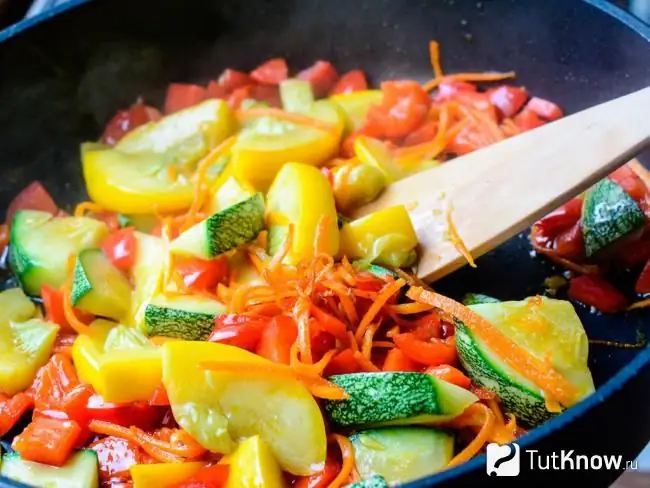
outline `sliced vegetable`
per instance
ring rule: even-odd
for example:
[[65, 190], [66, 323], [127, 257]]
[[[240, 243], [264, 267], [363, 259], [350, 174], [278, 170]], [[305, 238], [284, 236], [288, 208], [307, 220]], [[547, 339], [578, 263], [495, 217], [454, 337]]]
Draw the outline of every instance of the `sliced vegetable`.
[[168, 297], [161, 294], [155, 296], [146, 306], [144, 316], [145, 328], [147, 335], [179, 338], [187, 340], [206, 340], [214, 327], [215, 318], [220, 315], [226, 313], [226, 307], [221, 303], [213, 299], [199, 295], [195, 296], [185, 295]]
[[314, 94], [317, 98], [325, 97], [338, 79], [338, 73], [332, 64], [326, 61], [318, 60], [310, 67], [300, 72], [295, 77], [300, 80], [305, 80], [310, 83], [312, 89]]
[[[541, 360], [547, 361], [573, 385], [577, 388], [581, 399], [594, 391], [594, 383], [587, 364], [588, 342], [584, 329], [573, 307], [569, 302], [539, 296], [533, 300], [511, 301], [470, 305], [471, 309], [483, 317], [520, 347]], [[456, 321], [456, 341], [459, 357], [467, 373], [474, 383], [496, 393], [507, 409], [528, 425], [537, 425], [557, 413], [548, 410], [546, 397], [534, 383], [517, 372], [490, 350], [480, 338], [461, 322]]]
[[383, 96], [381, 103], [373, 106], [368, 110], [366, 125], [373, 133], [380, 137], [404, 137], [419, 127], [424, 121], [431, 105], [431, 99], [419, 83], [412, 81], [388, 81], [380, 83]]
[[[275, 457], [285, 471], [299, 475], [309, 475], [323, 468], [326, 452], [326, 438], [324, 422], [317, 404], [307, 389], [296, 380], [271, 375], [257, 376], [246, 374], [246, 363], [266, 364], [267, 360], [236, 347], [206, 342], [173, 341], [163, 345], [163, 384], [167, 391], [174, 415], [180, 426], [194, 437], [201, 445], [214, 452], [231, 453], [235, 447], [235, 440], [259, 435], [270, 447]], [[241, 362], [241, 370], [234, 372], [200, 371], [200, 362], [217, 360]]]
[[102, 143], [113, 146], [127, 134], [136, 128], [149, 122], [159, 120], [162, 116], [160, 112], [155, 108], [145, 105], [143, 101], [139, 98], [132, 106], [127, 109], [118, 111], [108, 123], [105, 128], [101, 139]]
[[50, 195], [40, 181], [33, 181], [26, 187], [12, 200], [7, 209], [5, 222], [11, 223], [16, 212], [20, 210], [31, 210], [45, 212], [55, 216], [59, 211], [58, 207]]
[[144, 314], [147, 304], [158, 290], [165, 263], [168, 258], [168, 255], [165, 243], [161, 238], [138, 232], [135, 235], [137, 244], [136, 249], [137, 259], [131, 271], [132, 279], [134, 290], [131, 301], [131, 311], [129, 319], [126, 323], [135, 324], [143, 331], [145, 330], [144, 318]]
[[586, 256], [591, 257], [608, 247], [617, 241], [631, 234], [645, 225], [645, 217], [638, 204], [615, 182], [610, 179], [606, 178], [599, 181], [593, 188], [588, 191], [584, 201], [581, 221], [584, 237]]
[[130, 309], [131, 288], [127, 278], [111, 263], [102, 250], [98, 249], [85, 249], [78, 254], [74, 270], [74, 278], [71, 289], [71, 302], [75, 307], [98, 316], [119, 320], [123, 319]]
[[365, 479], [379, 474], [390, 485], [407, 483], [433, 474], [445, 468], [454, 455], [454, 436], [449, 432], [432, 428], [416, 427], [392, 427], [380, 429], [366, 430], [353, 434], [350, 438], [354, 448], [355, 464], [360, 475]]
[[61, 467], [52, 466], [35, 462], [23, 460], [17, 452], [3, 454], [0, 474], [10, 479], [33, 486], [45, 486], [53, 488], [69, 488], [73, 486], [77, 488], [98, 488], [99, 484], [98, 476], [97, 457], [96, 453], [90, 449], [82, 449], [72, 455], [65, 465]]
[[171, 83], [168, 87], [164, 107], [165, 114], [170, 114], [193, 106], [203, 101], [206, 97], [207, 93], [205, 88], [201, 86], [191, 84]]
[[134, 484], [133, 488], [165, 488], [170, 487], [192, 476], [205, 466], [205, 462], [194, 462], [170, 463], [144, 464], [137, 464], [130, 466], [129, 470]]
[[0, 436], [6, 435], [19, 421], [26, 412], [34, 407], [34, 403], [33, 398], [27, 393], [20, 392], [14, 395], [10, 398], [2, 397], [0, 395]]
[[329, 377], [330, 381], [343, 388], [350, 398], [342, 400], [324, 400], [325, 411], [333, 424], [342, 427], [364, 427], [385, 425], [434, 424], [446, 421], [458, 415], [478, 399], [474, 394], [457, 386], [432, 377], [428, 374], [415, 372], [384, 372], [380, 373], [360, 373], [337, 375]]
[[382, 101], [383, 93], [379, 90], [366, 90], [362, 91], [357, 91], [331, 96], [330, 100], [336, 103], [345, 116], [345, 136], [361, 129], [365, 123], [368, 112], [371, 106], [378, 104]]
[[264, 199], [261, 193], [256, 193], [255, 195], [241, 202], [235, 204], [209, 217], [205, 220], [193, 226], [171, 242], [170, 247], [170, 252], [184, 256], [192, 256], [204, 259], [213, 258], [255, 239], [264, 227]]
[[205, 260], [197, 258], [181, 258], [177, 256], [174, 260], [174, 269], [183, 279], [184, 284], [189, 290], [193, 290], [199, 292], [209, 292], [215, 290], [219, 283], [227, 284], [230, 276], [229, 262], [226, 256], [217, 259]]
[[484, 303], [498, 303], [499, 300], [490, 296], [484, 294], [476, 293], [468, 293], [464, 295], [462, 302], [464, 306], [472, 305]]
[[360, 162], [355, 158], [343, 164], [338, 165], [332, 169], [333, 181], [333, 190], [337, 209], [342, 212], [347, 212], [357, 207], [362, 206], [375, 200], [379, 194], [383, 191], [387, 183], [384, 173], [375, 166]]
[[250, 75], [251, 79], [259, 83], [273, 85], [277, 85], [288, 77], [288, 67], [286, 61], [282, 58], [273, 58], [263, 63], [251, 72]]
[[210, 199], [206, 209], [208, 213], [213, 214], [218, 212], [254, 196], [256, 192], [254, 188], [248, 182], [234, 175], [234, 165], [229, 162], [212, 189]]
[[11, 227], [9, 260], [11, 268], [18, 278], [26, 294], [39, 297], [42, 285], [46, 284], [58, 289], [67, 279], [67, 259], [70, 254], [76, 254], [85, 249], [98, 247], [108, 234], [108, 228], [104, 223], [94, 219], [83, 217], [54, 217], [47, 212], [25, 210], [16, 212]]
[[66, 463], [81, 433], [81, 429], [77, 422], [72, 420], [35, 416], [32, 421], [12, 442], [12, 448], [20, 454], [21, 459], [61, 467]]
[[340, 235], [341, 239], [340, 250], [341, 254], [351, 259], [363, 259], [369, 262], [374, 262], [395, 267], [403, 267], [413, 264], [416, 258], [415, 250], [418, 244], [418, 240], [406, 207], [402, 205], [393, 207], [375, 212], [346, 224], [341, 228]]
[[310, 83], [306, 81], [298, 79], [289, 79], [281, 82], [279, 87], [282, 104], [283, 109], [288, 112], [301, 113], [308, 113], [314, 103], [315, 99]]
[[356, 482], [349, 485], [347, 488], [389, 488], [389, 485], [383, 477], [379, 475], [375, 475], [370, 477]]
[[289, 225], [293, 225], [293, 232], [290, 249], [285, 258], [285, 262], [296, 263], [302, 259], [311, 259], [316, 253], [315, 244], [317, 235], [319, 231], [323, 248], [317, 251], [335, 256], [339, 246], [339, 234], [337, 226], [337, 212], [331, 189], [325, 176], [316, 168], [307, 164], [297, 163], [287, 163], [282, 167], [267, 194], [267, 222], [269, 235], [268, 240], [269, 253], [274, 256], [281, 248], [283, 243], [287, 237]]
[[351, 70], [351, 71], [344, 73], [332, 89], [330, 93], [333, 95], [340, 94], [346, 94], [359, 91], [364, 91], [368, 89], [367, 81], [364, 72], [360, 70]]
[[254, 435], [241, 443], [229, 459], [230, 472], [228, 479], [227, 488], [282, 488], [286, 486], [281, 468], [275, 459], [273, 451], [265, 441], [258, 435]]
[[[127, 271], [131, 269], [135, 262], [136, 258], [137, 244], [133, 228], [127, 227], [115, 231], [104, 240], [101, 247], [107, 257], [114, 266], [123, 271]], [[154, 227], [152, 226], [149, 231]]]
[[610, 313], [622, 311], [628, 306], [629, 300], [609, 282], [599, 276], [581, 275], [571, 279], [569, 283], [568, 296], [572, 299], [593, 307], [603, 312]]

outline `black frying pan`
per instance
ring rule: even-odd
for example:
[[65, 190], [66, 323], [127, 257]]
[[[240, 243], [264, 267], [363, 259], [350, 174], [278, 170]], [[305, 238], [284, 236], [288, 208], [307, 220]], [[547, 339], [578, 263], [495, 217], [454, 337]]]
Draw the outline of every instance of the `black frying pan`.
[[[112, 114], [142, 94], [147, 102], [160, 104], [168, 81], [205, 83], [227, 67], [250, 69], [271, 56], [285, 56], [294, 69], [305, 67], [320, 58], [331, 60], [342, 70], [361, 67], [375, 82], [385, 78], [406, 77], [424, 80], [431, 76], [426, 45], [431, 38], [442, 43], [444, 69], [448, 71], [517, 70], [518, 81], [539, 96], [559, 102], [569, 113], [650, 85], [650, 28], [603, 1], [537, 0], [392, 0], [140, 0], [96, 0], [43, 22], [51, 13], [26, 21], [0, 33], [0, 206], [4, 208], [19, 189], [36, 177], [43, 181], [57, 201], [71, 204], [85, 197], [78, 152], [80, 141], [96, 139]], [[617, 349], [592, 345], [589, 362], [599, 390], [589, 398], [521, 439], [521, 448], [549, 453], [573, 449], [580, 454], [621, 454], [624, 460], [633, 460], [650, 438], [650, 349]], [[531, 258], [529, 242], [521, 235], [478, 261], [478, 269], [462, 269], [435, 286], [455, 297], [466, 291], [486, 292], [504, 300], [543, 292], [542, 281], [555, 269], [541, 258]], [[602, 317], [576, 305], [591, 338], [635, 342], [637, 330], [647, 329], [648, 312]], [[537, 479], [545, 483], [577, 477], [583, 487], [609, 486], [621, 471], [528, 471], [528, 455], [524, 453], [520, 478], [498, 478], [499, 484]], [[411, 486], [478, 486], [498, 484], [485, 474], [485, 459], [481, 456], [462, 466], [418, 482]], [[540, 183], [553, 176], [539, 169]]]

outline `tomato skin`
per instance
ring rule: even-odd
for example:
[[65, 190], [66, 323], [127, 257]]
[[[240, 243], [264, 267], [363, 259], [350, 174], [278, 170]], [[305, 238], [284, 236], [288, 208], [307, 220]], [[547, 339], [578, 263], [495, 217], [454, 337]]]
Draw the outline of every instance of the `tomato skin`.
[[74, 420], [63, 420], [45, 417], [35, 417], [22, 433], [15, 437], [11, 447], [20, 454], [22, 459], [38, 462], [60, 467], [65, 464], [70, 455], [80, 433], [81, 429]]
[[548, 242], [552, 240], [562, 232], [572, 227], [580, 220], [582, 208], [582, 198], [575, 197], [557, 209], [551, 212], [535, 223], [534, 226], [540, 233], [540, 240], [538, 244], [548, 247]]
[[572, 299], [593, 307], [603, 312], [615, 312], [623, 310], [627, 305], [628, 301], [614, 286], [599, 276], [586, 274], [571, 279], [569, 284], [568, 295]]
[[120, 480], [130, 480], [129, 468], [135, 464], [145, 464], [154, 462], [153, 458], [148, 455], [137, 445], [125, 439], [112, 436], [107, 436], [90, 444], [89, 448], [94, 450], [97, 454], [101, 480], [104, 482], [115, 479]]
[[426, 143], [432, 141], [435, 137], [438, 131], [438, 125], [437, 121], [427, 121], [420, 127], [406, 136], [403, 143], [404, 146], [411, 146]]
[[357, 91], [368, 90], [368, 85], [365, 74], [362, 70], [352, 70], [343, 74], [336, 83], [329, 93], [330, 95], [351, 93]]
[[215, 81], [210, 81], [207, 86], [206, 91], [206, 99], [227, 99], [229, 92], [228, 90]]
[[584, 258], [584, 238], [580, 221], [577, 221], [573, 226], [559, 234], [556, 238], [554, 244], [557, 254], [569, 260], [576, 260], [578, 261]]
[[43, 185], [38, 181], [33, 181], [20, 192], [12, 201], [8, 207], [6, 215], [6, 222], [11, 223], [15, 212], [19, 210], [35, 210], [48, 212], [55, 216], [59, 210], [59, 208]]
[[638, 203], [647, 195], [648, 190], [644, 183], [641, 179], [627, 164], [613, 171], [608, 177], [609, 179], [617, 183]]
[[329, 487], [331, 482], [336, 478], [341, 469], [340, 463], [332, 457], [328, 456], [325, 463], [324, 469], [321, 471], [305, 477], [300, 477], [293, 486], [295, 488], [325, 488]]
[[398, 348], [395, 348], [390, 350], [387, 354], [383, 365], [382, 370], [386, 372], [390, 371], [397, 372], [416, 372], [421, 370], [420, 365], [408, 357]]
[[645, 294], [650, 293], [650, 258], [644, 266], [635, 284], [635, 292], [639, 294]]
[[528, 98], [527, 92], [523, 89], [518, 87], [504, 85], [499, 87], [492, 89], [487, 92], [491, 103], [495, 106], [503, 117], [507, 118], [512, 117], [519, 112], [526, 102]]
[[110, 422], [114, 424], [130, 427], [134, 426], [144, 430], [150, 430], [157, 426], [161, 418], [161, 414], [162, 410], [154, 406], [144, 402], [135, 402], [119, 404], [104, 401], [102, 397], [96, 393], [92, 393], [88, 398], [84, 407], [85, 412], [77, 414], [81, 419], [83, 416], [88, 423], [93, 420], [98, 420]]
[[252, 97], [252, 85], [248, 85], [236, 89], [230, 93], [227, 99], [227, 102], [231, 109], [236, 110], [240, 108], [242, 102], [247, 99]]
[[440, 317], [435, 313], [431, 313], [418, 319], [415, 323], [415, 327], [412, 333], [420, 340], [427, 341], [433, 338], [441, 338], [442, 328]]
[[436, 378], [449, 382], [466, 389], [469, 389], [471, 385], [471, 380], [464, 373], [450, 365], [442, 365], [438, 366], [434, 366], [426, 369], [424, 372]]
[[533, 112], [543, 119], [548, 120], [555, 120], [562, 117], [563, 113], [559, 106], [547, 100], [536, 97], [532, 97], [526, 105], [525, 109]]
[[417, 82], [407, 80], [384, 82], [380, 85], [383, 93], [383, 99], [380, 104], [372, 106], [368, 111], [366, 124], [372, 130], [380, 133], [381, 137], [392, 138], [404, 137], [418, 128], [426, 119], [432, 100]]
[[434, 99], [436, 103], [441, 103], [452, 99], [459, 92], [477, 92], [477, 86], [470, 83], [459, 81], [444, 81], [439, 85]]
[[251, 78], [247, 73], [240, 71], [232, 69], [225, 69], [219, 77], [217, 82], [219, 86], [226, 90], [228, 93], [233, 91], [239, 88], [249, 85], [253, 82]]
[[202, 468], [190, 478], [179, 483], [174, 484], [169, 488], [224, 488], [227, 484], [229, 473], [229, 466], [226, 464], [217, 464]]
[[177, 272], [182, 276], [185, 286], [196, 291], [203, 291], [214, 290], [219, 283], [227, 283], [229, 278], [229, 270], [228, 261], [226, 257], [209, 260], [205, 260], [198, 258], [177, 258], [174, 259], [174, 266]]
[[71, 358], [63, 354], [54, 354], [46, 365], [40, 368], [34, 381], [29, 390], [33, 396], [36, 410], [53, 410], [64, 411], [65, 401], [65, 395], [79, 384], [79, 380]]
[[345, 349], [334, 356], [325, 368], [325, 375], [328, 376], [338, 374], [358, 373], [362, 370], [354, 356], [353, 352], [349, 349]]
[[432, 339], [429, 341], [420, 340], [415, 334], [407, 332], [394, 336], [393, 340], [397, 346], [407, 357], [416, 362], [429, 366], [437, 366], [443, 364], [455, 364], [457, 357], [455, 342], [455, 337], [451, 336], [446, 339]]
[[336, 83], [339, 76], [337, 71], [331, 63], [322, 60], [318, 60], [310, 67], [298, 73], [296, 78], [307, 81], [311, 84], [313, 93], [316, 98], [325, 97]]
[[33, 407], [33, 398], [29, 395], [23, 392], [20, 392], [8, 398], [1, 395], [0, 404], [0, 436], [3, 436], [12, 429], [25, 413]]
[[273, 318], [267, 326], [262, 331], [260, 340], [256, 348], [256, 354], [277, 363], [286, 364], [290, 364], [290, 350], [297, 338], [298, 332], [297, 326], [291, 317], [280, 315]]
[[127, 109], [118, 111], [106, 125], [101, 139], [102, 143], [112, 146], [116, 144], [121, 138], [134, 129], [151, 121], [157, 121], [162, 117], [161, 113], [155, 108], [145, 105], [142, 100], [138, 100], [137, 102]]
[[115, 267], [123, 271], [127, 271], [131, 269], [135, 263], [137, 256], [137, 242], [133, 227], [127, 227], [118, 230], [107, 236], [103, 242], [101, 247], [107, 257]]
[[220, 316], [215, 319], [215, 326], [211, 334], [208, 339], [209, 342], [216, 342], [236, 346], [250, 351], [254, 351], [258, 344], [261, 338], [263, 330], [267, 327], [270, 321], [269, 317], [254, 316], [239, 314], [229, 314]]
[[173, 83], [168, 86], [164, 107], [165, 113], [170, 114], [195, 105], [205, 100], [207, 93], [207, 89], [201, 86], [192, 84]]
[[282, 105], [278, 86], [274, 85], [268, 85], [258, 84], [251, 86], [251, 98], [259, 101], [268, 103], [272, 107], [278, 108], [282, 108]]
[[311, 349], [314, 361], [319, 361], [327, 352], [336, 347], [336, 340], [333, 335], [323, 330], [312, 330], [311, 335]]
[[518, 128], [524, 132], [530, 130], [534, 129], [541, 126], [547, 123], [539, 117], [536, 113], [531, 110], [525, 108], [513, 118], [513, 121]]
[[277, 85], [288, 78], [288, 67], [286, 61], [282, 58], [273, 58], [261, 64], [250, 73], [250, 77], [257, 83], [271, 85]]

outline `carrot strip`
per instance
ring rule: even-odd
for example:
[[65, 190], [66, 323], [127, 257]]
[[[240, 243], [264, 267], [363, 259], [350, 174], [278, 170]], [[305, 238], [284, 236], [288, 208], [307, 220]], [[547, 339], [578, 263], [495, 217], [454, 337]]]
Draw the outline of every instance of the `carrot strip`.
[[373, 338], [381, 323], [382, 322], [378, 322], [370, 325], [367, 329], [363, 337], [362, 352], [363, 356], [364, 356], [370, 360], [372, 351], [373, 343]]
[[355, 326], [359, 320], [358, 314], [354, 305], [349, 295], [349, 288], [347, 288], [343, 285], [335, 282], [326, 281], [321, 284], [327, 288], [334, 292], [339, 299], [348, 320], [351, 325]]
[[359, 351], [357, 342], [354, 334], [350, 331], [347, 332], [348, 337], [349, 347], [352, 351], [354, 353], [358, 352]]
[[359, 365], [364, 371], [369, 372], [378, 372], [382, 371], [369, 360], [362, 352], [357, 351], [353, 354], [355, 359]]
[[439, 78], [443, 77], [443, 71], [441, 66], [440, 57], [440, 47], [438, 42], [433, 40], [429, 42], [429, 49], [430, 59], [434, 74], [434, 78]]
[[327, 215], [322, 215], [318, 222], [316, 229], [315, 236], [314, 249], [316, 254], [326, 253], [329, 234], [330, 217]]
[[469, 414], [474, 416], [474, 410], [481, 410], [484, 417], [483, 424], [477, 436], [459, 453], [455, 457], [451, 459], [447, 466], [452, 467], [462, 463], [470, 459], [480, 451], [480, 450], [489, 440], [493, 430], [495, 422], [495, 417], [491, 410], [482, 404], [473, 404], [468, 410], [472, 409]]
[[74, 278], [74, 270], [76, 261], [76, 257], [73, 255], [69, 255], [67, 266], [68, 277], [62, 289], [63, 309], [66, 320], [71, 327], [79, 334], [83, 334], [89, 332], [89, 327], [78, 319], [75, 314], [74, 310], [70, 301], [72, 283]]
[[287, 112], [277, 108], [260, 108], [256, 109], [240, 110], [236, 113], [238, 119], [243, 122], [255, 118], [266, 116], [276, 118], [299, 125], [307, 126], [331, 133], [338, 132], [338, 128], [334, 125], [314, 118], [295, 113]]
[[361, 341], [365, 333], [366, 329], [375, 318], [390, 298], [402, 288], [406, 284], [405, 280], [400, 278], [382, 288], [375, 300], [362, 319], [354, 336], [359, 343]]
[[337, 442], [341, 451], [342, 461], [342, 466], [340, 471], [334, 480], [330, 483], [328, 488], [339, 488], [344, 485], [347, 484], [352, 473], [355, 468], [355, 461], [353, 448], [351, 443], [347, 437], [339, 434], [331, 434], [331, 438]]
[[402, 304], [394, 305], [390, 307], [392, 311], [398, 314], [403, 315], [415, 314], [423, 312], [429, 311], [434, 308], [432, 305], [423, 303], [414, 302]]
[[416, 287], [411, 287], [406, 295], [413, 300], [434, 305], [463, 323], [468, 327], [496, 354], [507, 364], [537, 385], [542, 391], [546, 392], [545, 396], [556, 399], [565, 406], [570, 406], [578, 400], [578, 392], [572, 384], [545, 362], [533, 356], [502, 333], [481, 316], [468, 308], [448, 297]]
[[476, 268], [477, 266], [472, 256], [464, 242], [460, 236], [456, 228], [452, 218], [452, 209], [451, 205], [448, 205], [446, 213], [446, 219], [448, 230], [449, 236], [451, 241], [454, 246], [458, 251], [468, 262], [471, 267]]
[[313, 361], [311, 347], [310, 320], [310, 305], [308, 300], [301, 296], [295, 303], [293, 311], [293, 316], [298, 328], [298, 336], [297, 343], [301, 361], [311, 364]]
[[454, 81], [473, 82], [484, 82], [501, 81], [507, 79], [516, 77], [515, 71], [501, 73], [499, 72], [473, 73], [458, 73], [435, 78], [426, 83], [422, 88], [427, 92], [432, 90], [444, 82]]
[[392, 349], [396, 347], [396, 346], [393, 342], [385, 341], [374, 341], [372, 344], [373, 347], [380, 348], [385, 348]]
[[105, 208], [98, 204], [90, 201], [86, 201], [78, 204], [75, 208], [74, 213], [73, 212], [74, 217], [83, 217], [86, 212], [92, 212], [99, 213], [106, 212]]
[[287, 233], [286, 237], [280, 249], [276, 255], [272, 258], [267, 268], [274, 271], [282, 262], [289, 252], [292, 246], [294, 233], [294, 224], [290, 223], [288, 226]]
[[646, 308], [650, 306], [650, 297], [633, 303], [629, 306], [628, 306], [627, 310], [631, 310], [643, 308]]

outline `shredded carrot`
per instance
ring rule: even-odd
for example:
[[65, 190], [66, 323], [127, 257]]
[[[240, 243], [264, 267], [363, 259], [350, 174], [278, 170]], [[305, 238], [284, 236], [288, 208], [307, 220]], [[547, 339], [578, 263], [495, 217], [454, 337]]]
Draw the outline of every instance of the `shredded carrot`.
[[376, 366], [361, 352], [355, 351], [353, 355], [355, 359], [359, 365], [364, 371], [369, 372], [380, 372], [381, 370]]
[[415, 302], [400, 304], [391, 306], [391, 310], [396, 313], [402, 315], [417, 314], [423, 312], [429, 311], [434, 308], [432, 305], [423, 303]]
[[345, 313], [347, 319], [351, 325], [356, 326], [359, 320], [357, 311], [352, 300], [349, 295], [350, 290], [340, 283], [326, 281], [321, 284], [327, 288], [334, 292], [339, 299]]
[[277, 108], [259, 108], [257, 109], [239, 110], [236, 114], [238, 119], [243, 122], [255, 118], [266, 116], [283, 120], [299, 125], [307, 126], [327, 132], [332, 133], [338, 133], [338, 128], [334, 125], [314, 118], [299, 114], [285, 111]]
[[374, 337], [381, 323], [382, 322], [378, 322], [370, 325], [367, 329], [363, 337], [362, 352], [363, 356], [364, 356], [370, 360], [372, 351]]
[[74, 217], [83, 217], [86, 212], [90, 212], [99, 213], [106, 212], [105, 208], [96, 203], [88, 201], [86, 201], [78, 204], [75, 208], [74, 213], [73, 212]]
[[650, 297], [633, 303], [629, 306], [628, 306], [627, 310], [631, 310], [643, 308], [646, 308], [650, 306]]
[[[476, 436], [465, 448], [449, 461], [447, 467], [452, 467], [465, 462], [475, 456], [490, 439], [495, 423], [495, 417], [491, 410], [481, 403], [475, 403], [467, 409], [463, 416], [475, 417], [477, 415], [481, 415], [483, 418], [482, 426], [479, 432]], [[470, 422], [475, 421], [471, 417]]]
[[456, 228], [452, 218], [452, 206], [448, 205], [446, 212], [446, 219], [448, 230], [449, 236], [451, 241], [454, 246], [458, 251], [468, 262], [471, 267], [475, 268], [477, 267], [473, 258], [467, 247], [462, 239], [459, 234]]
[[356, 340], [354, 333], [350, 331], [347, 332], [348, 337], [349, 347], [352, 351], [354, 353], [359, 352], [358, 346], [358, 342]]
[[411, 300], [430, 304], [442, 310], [463, 323], [485, 343], [496, 354], [505, 362], [514, 369], [537, 385], [541, 390], [564, 405], [569, 406], [575, 403], [578, 399], [578, 393], [576, 389], [566, 378], [545, 362], [532, 355], [498, 330], [480, 315], [452, 299], [439, 294], [416, 287], [411, 287], [406, 294]]
[[394, 325], [386, 334], [387, 337], [391, 338], [400, 333], [400, 326], [398, 325]]
[[387, 341], [374, 341], [372, 344], [373, 348], [386, 348], [391, 349], [396, 347], [396, 346], [393, 342]]
[[420, 159], [426, 159], [435, 158], [444, 148], [446, 144], [446, 133], [450, 118], [449, 109], [449, 104], [443, 104], [440, 111], [438, 126], [438, 130], [433, 140], [432, 141], [405, 147], [395, 150], [395, 155], [403, 157], [412, 157]]
[[64, 315], [69, 325], [79, 334], [87, 333], [89, 331], [89, 327], [78, 319], [75, 314], [74, 310], [70, 301], [72, 283], [74, 279], [74, 271], [76, 263], [76, 255], [71, 255], [68, 257], [67, 268], [68, 277], [62, 289], [62, 294]]
[[400, 278], [391, 283], [384, 286], [362, 319], [355, 335], [357, 342], [361, 341], [366, 331], [366, 329], [377, 316], [388, 300], [406, 284], [405, 280]]
[[330, 438], [337, 442], [341, 451], [342, 461], [342, 466], [339, 473], [333, 481], [329, 484], [328, 488], [339, 488], [345, 485], [350, 481], [349, 479], [355, 468], [355, 464], [354, 451], [351, 443], [347, 437], [339, 434], [331, 434]]
[[310, 310], [311, 308], [308, 300], [301, 296], [296, 302], [294, 306], [293, 315], [295, 321], [298, 327], [298, 339], [297, 337], [298, 348], [300, 355], [300, 360], [309, 364], [313, 362], [311, 347], [310, 318]]
[[426, 91], [431, 91], [442, 83], [445, 82], [459, 81], [468, 82], [486, 82], [501, 81], [507, 79], [514, 78], [516, 75], [514, 71], [501, 73], [499, 72], [471, 73], [458, 73], [441, 77], [438, 77], [426, 83], [422, 88]]
[[293, 222], [288, 225], [287, 233], [284, 241], [280, 249], [272, 259], [268, 266], [268, 270], [273, 270], [277, 268], [284, 259], [289, 253], [292, 246], [295, 228]]
[[429, 48], [430, 60], [433, 70], [434, 78], [439, 78], [443, 77], [443, 71], [441, 66], [440, 57], [440, 47], [437, 41], [433, 40], [429, 42]]

